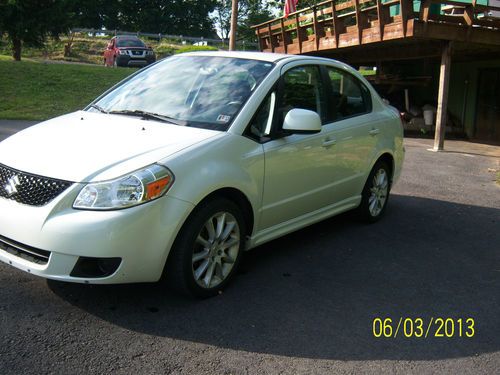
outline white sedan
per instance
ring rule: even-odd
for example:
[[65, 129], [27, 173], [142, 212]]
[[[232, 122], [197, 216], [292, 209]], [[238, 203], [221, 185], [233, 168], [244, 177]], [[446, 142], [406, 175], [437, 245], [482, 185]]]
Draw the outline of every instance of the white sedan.
[[400, 173], [404, 155], [402, 126], [398, 113], [386, 104], [363, 77], [347, 65], [330, 59], [276, 54], [207, 52], [178, 55], [164, 60], [138, 72], [111, 89], [83, 110], [53, 119], [24, 130], [0, 143], [0, 260], [24, 271], [50, 279], [73, 282], [102, 284], [159, 281], [163, 274], [174, 289], [200, 296], [216, 294], [233, 278], [243, 251], [342, 212], [354, 209], [367, 221], [376, 221], [384, 214], [390, 190]]

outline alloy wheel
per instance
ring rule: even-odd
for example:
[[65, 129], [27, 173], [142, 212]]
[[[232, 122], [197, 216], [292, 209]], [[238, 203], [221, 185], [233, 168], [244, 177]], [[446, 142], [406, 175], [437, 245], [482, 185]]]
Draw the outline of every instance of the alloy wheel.
[[372, 181], [372, 186], [370, 189], [370, 194], [368, 202], [368, 205], [371, 216], [374, 217], [378, 216], [382, 211], [387, 198], [389, 185], [389, 181], [387, 172], [384, 168], [380, 168], [375, 174]]
[[229, 275], [234, 266], [240, 247], [240, 229], [236, 219], [230, 212], [218, 212], [209, 218], [204, 224], [195, 241], [192, 257], [192, 268], [194, 279], [199, 286], [206, 289], [210, 289], [215, 287], [222, 283]]

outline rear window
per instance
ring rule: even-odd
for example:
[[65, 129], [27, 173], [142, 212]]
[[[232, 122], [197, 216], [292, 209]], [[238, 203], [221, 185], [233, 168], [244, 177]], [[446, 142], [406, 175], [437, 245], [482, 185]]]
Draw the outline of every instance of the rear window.
[[121, 39], [117, 39], [117, 44], [116, 42], [117, 47], [145, 47], [144, 43], [141, 40], [137, 39], [125, 39], [119, 38]]
[[332, 90], [330, 107], [332, 120], [337, 120], [363, 114], [370, 112], [372, 108], [371, 97], [369, 90], [355, 77], [344, 71], [330, 67], [327, 67], [328, 77], [329, 75]]

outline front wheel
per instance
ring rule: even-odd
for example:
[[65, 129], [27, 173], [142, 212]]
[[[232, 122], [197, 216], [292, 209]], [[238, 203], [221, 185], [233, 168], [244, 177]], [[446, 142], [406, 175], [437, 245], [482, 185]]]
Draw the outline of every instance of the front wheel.
[[357, 210], [358, 216], [363, 220], [369, 222], [377, 222], [383, 215], [387, 206], [390, 190], [390, 170], [386, 162], [382, 161], [378, 161], [373, 168], [366, 182], [363, 190], [361, 203]]
[[231, 201], [222, 198], [218, 198], [204, 203], [193, 212], [181, 230], [175, 242], [168, 260], [166, 270], [166, 276], [170, 287], [183, 294], [189, 294], [200, 297], [208, 297], [216, 294], [228, 284], [235, 274], [243, 248], [245, 236], [245, 229], [243, 216], [238, 206]]

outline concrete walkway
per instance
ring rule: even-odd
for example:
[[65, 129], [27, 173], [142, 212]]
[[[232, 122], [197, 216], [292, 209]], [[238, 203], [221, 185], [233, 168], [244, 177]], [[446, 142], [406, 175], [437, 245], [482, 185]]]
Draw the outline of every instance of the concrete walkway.
[[[445, 140], [443, 152], [448, 153], [458, 153], [481, 156], [500, 158], [500, 145], [492, 145], [481, 143], [477, 141], [453, 140]], [[408, 136], [405, 140], [405, 144], [409, 144], [409, 145], [417, 143], [420, 145], [426, 145], [431, 150], [434, 144], [434, 140], [430, 139], [410, 138]]]

